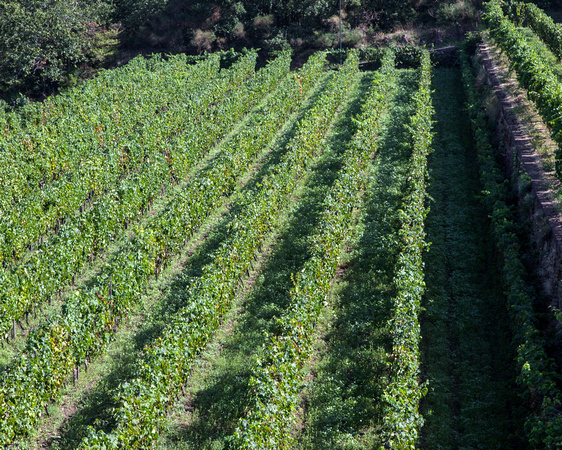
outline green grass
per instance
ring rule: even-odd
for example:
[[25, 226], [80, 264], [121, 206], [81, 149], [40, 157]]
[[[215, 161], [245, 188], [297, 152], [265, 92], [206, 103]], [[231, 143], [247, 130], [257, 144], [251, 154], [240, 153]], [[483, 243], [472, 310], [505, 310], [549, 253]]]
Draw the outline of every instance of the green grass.
[[378, 434], [383, 405], [380, 400], [385, 381], [387, 354], [391, 349], [390, 333], [386, 327], [391, 308], [393, 270], [398, 250], [398, 221], [397, 212], [402, 200], [410, 149], [406, 126], [413, 111], [410, 97], [417, 87], [416, 71], [401, 70], [398, 77], [396, 94], [389, 101], [389, 112], [380, 139], [380, 148], [372, 171], [366, 208], [362, 213], [352, 256], [334, 295], [334, 317], [324, 338], [325, 348], [313, 370], [314, 375], [307, 390], [305, 419], [300, 444], [303, 448], [376, 448], [380, 444]]
[[[127, 231], [123, 229], [115, 237], [114, 242], [91, 262], [85, 265], [83, 269], [76, 273], [74, 281], [60, 287], [60, 294], [28, 316], [28, 321], [22, 319], [20, 322], [24, 329], [16, 325], [16, 336], [7, 343], [0, 339], [0, 372], [25, 348], [27, 337], [31, 329], [44, 325], [49, 319], [60, 313], [60, 309], [65, 299], [75, 291], [85, 288], [91, 287], [103, 264], [110, 261], [126, 247], [135, 224], [131, 221]], [[145, 208], [145, 215], [138, 217], [138, 224], [145, 227], [155, 214], [159, 214], [177, 191], [185, 188], [197, 174], [209, 169], [213, 161], [222, 150], [218, 142], [201, 160], [190, 169], [185, 179], [177, 185], [169, 184], [166, 189], [165, 193], [159, 192], [151, 204]], [[274, 90], [265, 95], [252, 111], [235, 123], [228, 136], [234, 135], [242, 128], [249, 125], [254, 115], [268, 113], [262, 110], [267, 98], [274, 95]], [[261, 170], [266, 170], [274, 161], [270, 163], [265, 161]], [[247, 178], [240, 181], [241, 185]], [[246, 176], [251, 178], [251, 173]]]
[[[427, 240], [433, 244], [425, 257], [427, 289], [422, 320], [422, 376], [429, 381], [429, 391], [421, 407], [426, 422], [419, 445], [423, 448], [521, 448], [521, 417], [515, 392], [507, 314], [499, 280], [485, 211], [479, 202], [480, 186], [468, 120], [464, 112], [459, 69], [434, 70], [435, 153], [429, 158], [431, 209], [426, 221]], [[402, 200], [410, 149], [407, 125], [413, 110], [411, 96], [418, 84], [415, 70], [401, 70], [380, 139], [380, 149], [373, 163], [366, 209], [358, 213], [359, 221], [350, 240], [351, 251], [340, 273], [317, 331], [318, 345], [310, 367], [296, 430], [300, 448], [376, 448], [381, 444], [379, 436], [382, 407], [381, 395], [387, 380], [387, 358], [392, 346], [387, 325], [391, 309], [393, 271], [398, 251], [398, 212]], [[303, 187], [294, 194], [294, 206], [282, 220], [282, 226], [269, 237], [256, 271], [245, 282], [247, 291], [227, 315], [220, 330], [198, 360], [185, 393], [169, 411], [170, 424], [158, 444], [159, 448], [220, 449], [225, 445], [248, 404], [250, 369], [259, 357], [266, 332], [276, 332], [277, 318], [285, 313], [294, 275], [302, 268], [309, 255], [308, 246], [323, 207], [323, 201], [342, 164], [342, 153], [353, 132], [353, 118], [359, 111], [373, 75], [364, 72], [328, 135], [326, 150]], [[216, 212], [152, 287], [117, 335], [107, 354], [95, 361], [76, 387], [69, 389], [62, 408], [50, 407], [53, 416], [48, 422], [52, 448], [76, 448], [90, 425], [108, 430], [112, 428], [113, 391], [126, 380], [143, 347], [160, 336], [169, 317], [182, 306], [187, 289], [227, 236], [239, 210], [235, 198], [228, 206]], [[279, 160], [286, 144], [294, 135], [297, 122], [322, 92], [322, 81], [308, 104], [286, 124], [275, 143], [249, 171], [238, 189], [254, 189]], [[28, 446], [42, 439], [33, 435]]]
[[[76, 448], [86, 433], [89, 425], [106, 429], [112, 429], [111, 408], [117, 406], [113, 400], [112, 393], [117, 386], [131, 376], [131, 371], [138, 356], [145, 345], [150, 345], [160, 334], [166, 323], [166, 318], [181, 307], [185, 292], [189, 287], [193, 278], [199, 276], [203, 266], [209, 262], [211, 253], [217, 249], [226, 236], [233, 214], [232, 212], [222, 216], [209, 218], [213, 227], [186, 263], [188, 255], [184, 254], [181, 263], [183, 267], [176, 267], [164, 273], [157, 285], [147, 293], [145, 301], [153, 303], [136, 309], [131, 316], [137, 321], [136, 326], [119, 336], [118, 340], [109, 351], [110, 356], [100, 371], [99, 376], [92, 388], [79, 399], [79, 408], [76, 414], [72, 415], [59, 432], [59, 437], [54, 444], [53, 448]], [[203, 236], [197, 235], [187, 248], [196, 246]], [[175, 261], [179, 265], [181, 261]]]
[[425, 259], [427, 288], [424, 305], [426, 310], [422, 318], [423, 374], [429, 381], [429, 391], [424, 401], [422, 410], [426, 423], [422, 431], [421, 447], [430, 449], [449, 448], [517, 448], [521, 444], [517, 435], [520, 424], [515, 407], [513, 371], [512, 363], [513, 351], [509, 345], [510, 339], [505, 299], [500, 289], [496, 263], [489, 236], [488, 221], [484, 208], [479, 202], [480, 186], [468, 120], [462, 109], [464, 101], [458, 69], [439, 69], [434, 72], [433, 87], [435, 91], [433, 100], [436, 111], [434, 150], [429, 162], [431, 182], [429, 192], [433, 200], [426, 222], [427, 240], [432, 243]]
[[[93, 387], [83, 391], [73, 400], [78, 409], [57, 432], [59, 436], [53, 445], [59, 448], [75, 448], [87, 431], [89, 424], [109, 431], [114, 425], [111, 416], [111, 408], [116, 406], [113, 401], [113, 391], [130, 377], [130, 372], [144, 346], [150, 344], [159, 336], [167, 321], [183, 304], [186, 291], [189, 287], [192, 279], [201, 275], [202, 267], [210, 262], [212, 255], [229, 235], [233, 223], [236, 219], [239, 207], [235, 199], [230, 205], [211, 217], [200, 233], [193, 238], [183, 251], [183, 255], [176, 261], [174, 270], [168, 271], [166, 279], [160, 279], [156, 287], [148, 292], [146, 297], [151, 306], [150, 310], [144, 309], [134, 311], [129, 320], [137, 322], [136, 327], [118, 338], [117, 342], [110, 351], [112, 358], [102, 358], [97, 377], [92, 383]], [[294, 126], [298, 119], [316, 101], [329, 77], [327, 75], [318, 85], [305, 107], [291, 118], [280, 132], [273, 148], [265, 149], [259, 160], [240, 181], [239, 189], [244, 190], [259, 182], [278, 161], [283, 143], [292, 136]]]
[[327, 141], [325, 152], [302, 191], [295, 193], [296, 204], [287, 219], [281, 233], [269, 246], [271, 253], [257, 274], [255, 287], [239, 306], [239, 313], [231, 317], [232, 322], [217, 338], [204, 355], [193, 375], [188, 390], [187, 396], [178, 403], [175, 413], [176, 425], [171, 427], [169, 434], [162, 437], [160, 448], [223, 448], [228, 437], [232, 433], [248, 402], [250, 368], [259, 354], [265, 340], [264, 333], [274, 331], [277, 324], [276, 318], [284, 314], [289, 298], [289, 290], [292, 286], [292, 274], [299, 271], [308, 257], [308, 238], [314, 230], [322, 209], [323, 200], [341, 165], [341, 156], [345, 144], [350, 138], [351, 118], [359, 109], [370, 75], [366, 74], [351, 97], [351, 101], [343, 108]]
[[[49, 435], [56, 436], [52, 446], [60, 448], [75, 448], [85, 434], [88, 424], [108, 429], [112, 427], [111, 408], [115, 406], [112, 397], [114, 389], [130, 376], [130, 370], [145, 345], [149, 344], [159, 336], [169, 316], [182, 306], [185, 292], [193, 278], [201, 275], [201, 268], [209, 262], [212, 254], [227, 236], [238, 211], [235, 194], [227, 203], [228, 205], [214, 212], [181, 252], [172, 262], [159, 279], [153, 282], [140, 303], [129, 315], [125, 326], [117, 333], [115, 342], [111, 344], [107, 354], [93, 362], [87, 375], [81, 379], [78, 386], [70, 388], [64, 396], [62, 409], [53, 404], [49, 408], [53, 416], [47, 420], [37, 435], [30, 436], [28, 445], [33, 446], [32, 442], [50, 439], [50, 436], [43, 437], [45, 430], [49, 429]], [[288, 139], [292, 128], [300, 116], [298, 112], [290, 119], [274, 141], [276, 146], [264, 149], [261, 156], [240, 181], [239, 189], [247, 189], [252, 183], [256, 183], [278, 162], [279, 142]], [[314, 102], [329, 77], [325, 78], [319, 82], [315, 92], [302, 110], [309, 108]], [[220, 150], [220, 146], [213, 150], [206, 160], [193, 169], [193, 173], [208, 165]], [[154, 211], [158, 211], [171, 194], [169, 192], [160, 203], [153, 206]], [[229, 134], [234, 134], [243, 126], [250, 126], [247, 118]], [[77, 411], [68, 413], [67, 406]]]

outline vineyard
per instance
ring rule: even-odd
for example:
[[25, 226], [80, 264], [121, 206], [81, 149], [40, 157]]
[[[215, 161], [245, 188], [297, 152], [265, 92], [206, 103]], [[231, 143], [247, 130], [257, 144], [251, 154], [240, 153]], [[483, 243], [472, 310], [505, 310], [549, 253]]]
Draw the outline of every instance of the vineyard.
[[551, 178], [562, 177], [562, 79], [541, 57], [546, 52], [559, 62], [562, 54], [562, 28], [534, 4], [492, 1], [483, 5], [487, 31], [467, 39], [451, 64], [441, 64], [435, 52], [415, 47], [315, 52], [296, 70], [291, 52], [282, 50], [263, 64], [256, 50], [216, 52], [198, 58], [184, 55], [140, 57], [48, 99], [0, 112], [0, 444], [6, 448], [223, 448], [236, 449], [343, 448], [559, 448], [562, 444], [562, 372], [558, 356], [560, 299], [547, 299], [534, 266], [541, 249], [533, 249], [514, 179], [527, 174], [506, 175], [487, 86], [474, 56], [480, 46], [494, 47], [538, 113], [553, 143]]

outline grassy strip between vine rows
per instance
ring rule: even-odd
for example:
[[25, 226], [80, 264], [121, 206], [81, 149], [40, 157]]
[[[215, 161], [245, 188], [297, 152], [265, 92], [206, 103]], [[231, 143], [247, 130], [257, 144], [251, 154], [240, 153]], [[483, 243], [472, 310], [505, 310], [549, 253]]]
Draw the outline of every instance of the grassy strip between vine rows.
[[[92, 208], [77, 216], [68, 218], [57, 235], [47, 242], [25, 262], [8, 271], [0, 273], [0, 334], [7, 337], [10, 329], [15, 333], [15, 322], [46, 302], [96, 254], [106, 249], [110, 242], [126, 228], [128, 223], [145, 210], [159, 193], [170, 178], [170, 169], [167, 155], [174, 155], [173, 172], [185, 178], [189, 169], [208, 152], [214, 143], [226, 135], [235, 123], [288, 73], [291, 57], [285, 53], [244, 83], [255, 62], [256, 54], [251, 54], [224, 76], [225, 82], [212, 83], [184, 105], [189, 114], [178, 115], [186, 123], [182, 135], [172, 141], [179, 147], [172, 152], [163, 152], [158, 140], [140, 135], [137, 144], [151, 154], [139, 171], [124, 180], [118, 188], [94, 200]], [[215, 108], [209, 108], [211, 101], [220, 102]], [[227, 91], [236, 87], [236, 91], [226, 98]], [[155, 129], [150, 134], [159, 135], [159, 131]], [[166, 123], [160, 123], [160, 128], [166, 128]]]
[[426, 187], [428, 182], [427, 157], [431, 149], [433, 108], [431, 102], [431, 65], [429, 53], [425, 50], [420, 57], [421, 62], [419, 88], [414, 97], [416, 112], [411, 119], [411, 127], [413, 151], [409, 166], [409, 177], [400, 217], [400, 228], [401, 248], [395, 268], [394, 284], [396, 295], [393, 300], [393, 311], [390, 326], [392, 337], [392, 347], [389, 383], [382, 396], [386, 404], [383, 422], [383, 439], [385, 447], [394, 448], [414, 448], [424, 419], [419, 412], [419, 403], [425, 391], [420, 379], [420, 333], [419, 316], [421, 309], [421, 299], [425, 288], [422, 253], [427, 247], [425, 240], [424, 221], [428, 210], [425, 205], [427, 196]]
[[562, 58], [562, 25], [556, 23], [553, 19], [534, 3], [512, 2], [507, 7], [507, 11], [512, 21], [516, 20], [520, 23], [525, 23], [546, 45], [556, 56], [560, 61]]
[[[79, 209], [88, 197], [102, 194], [143, 163], [154, 153], [159, 152], [166, 139], [181, 131], [190, 102], [213, 84], [215, 94], [224, 95], [228, 86], [223, 81], [229, 81], [219, 75], [220, 58], [214, 55], [195, 66], [182, 65], [180, 60], [161, 61], [157, 57], [142, 64], [132, 61], [128, 71], [121, 70], [111, 76], [106, 76], [108, 87], [101, 89], [99, 80], [88, 82], [82, 90], [95, 92], [94, 97], [63, 95], [46, 101], [45, 109], [54, 102], [87, 102], [88, 117], [77, 122], [77, 113], [73, 108], [68, 112], [76, 114], [71, 117], [64, 115], [56, 120], [32, 125], [13, 136], [6, 145], [11, 146], [3, 152], [5, 168], [15, 173], [3, 191], [0, 213], [0, 261], [4, 267], [11, 259], [16, 260], [25, 255], [26, 248], [38, 245], [42, 236], [50, 230], [57, 232], [59, 223]], [[71, 166], [54, 180], [49, 179], [49, 171], [44, 167], [35, 167], [47, 155], [51, 158], [44, 163], [50, 166], [65, 165]], [[249, 54], [240, 66], [246, 78], [253, 72], [256, 55]], [[13, 199], [9, 191], [17, 188], [22, 177], [31, 187], [17, 199]], [[193, 102], [199, 114], [206, 109], [197, 108], [200, 102]], [[7, 155], [15, 154], [11, 161]], [[164, 121], [168, 127], [159, 126]]]
[[301, 105], [310, 89], [317, 81], [324, 68], [325, 53], [314, 54], [300, 72], [288, 76], [261, 108], [251, 114], [252, 126], [243, 128], [222, 146], [221, 152], [208, 169], [204, 171], [185, 188], [176, 192], [164, 211], [144, 228], [138, 227], [116, 258], [105, 265], [91, 288], [76, 293], [63, 304], [61, 317], [51, 318], [49, 323], [31, 334], [23, 354], [6, 369], [0, 382], [0, 444], [9, 444], [33, 427], [42, 415], [42, 408], [59, 397], [61, 388], [68, 374], [73, 370], [77, 377], [80, 364], [102, 351], [112, 337], [118, 323], [136, 303], [153, 274], [157, 274], [169, 256], [180, 248], [186, 240], [186, 235], [195, 232], [209, 213], [219, 207], [233, 193], [238, 180], [262, 149], [266, 147], [292, 112]]
[[122, 387], [117, 396], [120, 407], [113, 413], [117, 420], [117, 428], [109, 434], [92, 430], [90, 436], [83, 441], [82, 448], [104, 448], [118, 446], [128, 448], [146, 448], [157, 440], [167, 409], [186, 381], [198, 351], [203, 348], [213, 334], [236, 295], [241, 277], [248, 271], [266, 236], [275, 226], [282, 210], [289, 206], [292, 194], [299, 182], [312, 166], [315, 158], [321, 153], [324, 137], [339, 106], [343, 101], [358, 72], [358, 60], [356, 54], [352, 55], [327, 87], [325, 93], [299, 124], [297, 134], [288, 145], [288, 150], [281, 162], [261, 184], [258, 192], [247, 192], [240, 202], [244, 210], [236, 221], [233, 235], [214, 256], [212, 262], [204, 268], [202, 277], [196, 280], [189, 291], [186, 306], [179, 311], [154, 345], [145, 348], [143, 358], [138, 364], [134, 378]]
[[[290, 294], [289, 312], [278, 320], [278, 334], [266, 336], [262, 358], [252, 370], [251, 381], [250, 404], [228, 444], [235, 448], [289, 448], [295, 444], [290, 428], [295, 422], [294, 412], [298, 406], [303, 376], [302, 367], [310, 357], [315, 339], [314, 330], [345, 248], [350, 227], [353, 220], [353, 211], [361, 207], [363, 199], [360, 193], [365, 190], [370, 157], [376, 150], [376, 137], [379, 130], [380, 119], [387, 106], [387, 95], [395, 74], [393, 53], [388, 52], [384, 58], [382, 68], [375, 76], [373, 84], [357, 124], [357, 130], [343, 157], [344, 167], [325, 201], [326, 208], [322, 214], [315, 234], [311, 238], [311, 257], [294, 279], [294, 286]], [[351, 53], [348, 58], [355, 57]]]
[[528, 92], [528, 97], [535, 103], [542, 118], [550, 129], [553, 140], [557, 143], [556, 156], [556, 171], [558, 178], [562, 178], [562, 85], [549, 67], [536, 52], [517, 28], [504, 14], [499, 1], [494, 0], [486, 3], [484, 17], [490, 28], [491, 35], [508, 57], [511, 67], [515, 70], [518, 79]]
[[525, 269], [519, 257], [521, 252], [519, 240], [516, 235], [512, 212], [506, 202], [508, 193], [503, 175], [495, 159], [495, 151], [491, 144], [491, 133], [485, 111], [481, 107], [482, 97], [475, 87], [475, 80], [467, 56], [464, 54], [462, 72], [464, 85], [468, 99], [468, 110], [471, 117], [478, 153], [479, 169], [484, 191], [483, 200], [491, 215], [492, 229], [497, 250], [501, 258], [501, 271], [513, 333], [513, 344], [517, 350], [516, 366], [517, 372], [517, 382], [523, 389], [522, 395], [532, 411], [525, 421], [525, 428], [530, 444], [536, 448], [560, 448], [562, 444], [562, 394], [557, 386], [558, 377], [554, 362], [548, 358], [544, 349], [544, 342], [534, 324], [533, 297], [532, 290], [525, 281]]

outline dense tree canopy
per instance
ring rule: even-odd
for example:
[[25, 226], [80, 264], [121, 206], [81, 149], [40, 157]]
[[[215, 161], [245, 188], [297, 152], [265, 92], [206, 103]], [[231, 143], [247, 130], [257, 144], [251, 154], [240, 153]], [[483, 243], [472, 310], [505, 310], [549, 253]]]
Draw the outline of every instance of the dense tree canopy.
[[0, 3], [0, 90], [5, 92], [11, 90], [22, 90], [29, 93], [44, 92], [61, 83], [81, 64], [94, 58], [93, 46], [99, 45], [97, 38], [112, 23], [119, 23], [127, 29], [132, 29], [164, 8], [169, 0], [7, 0]]
[[84, 2], [79, 0], [70, 1], [54, 0], [9, 0], [0, 5], [0, 84], [3, 89], [27, 86], [38, 82], [37, 87], [47, 84], [61, 82], [71, 69], [84, 60], [86, 51], [92, 39], [99, 22], [105, 20], [110, 7], [101, 0]]
[[[110, 63], [103, 55], [116, 50], [119, 43], [122, 49], [145, 52], [177, 52], [200, 53], [233, 47], [259, 47], [266, 51], [276, 51], [289, 46], [302, 49], [333, 47], [338, 41], [340, 0], [63, 0], [4, 0], [0, 5], [0, 96], [6, 97], [5, 92], [22, 92], [35, 95], [51, 91], [77, 73], [77, 69], [87, 67], [84, 73], [91, 73], [90, 69]], [[458, 18], [474, 17], [483, 0], [342, 0], [344, 46], [353, 47], [369, 41], [365, 38], [381, 31], [388, 31], [398, 26], [456, 23]], [[561, 0], [541, 1], [541, 5], [558, 4]], [[109, 41], [113, 46], [113, 50], [104, 50]]]

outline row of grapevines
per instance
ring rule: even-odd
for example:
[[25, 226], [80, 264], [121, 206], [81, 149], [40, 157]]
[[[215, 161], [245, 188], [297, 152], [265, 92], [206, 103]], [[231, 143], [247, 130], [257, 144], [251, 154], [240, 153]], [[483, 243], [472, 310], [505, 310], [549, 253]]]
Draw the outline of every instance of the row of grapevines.
[[0, 100], [0, 135], [3, 136], [6, 134], [8, 129], [10, 129], [11, 122], [13, 121], [14, 114], [9, 112], [7, 104], [4, 101]]
[[420, 333], [419, 316], [421, 309], [421, 301], [424, 290], [424, 277], [422, 253], [427, 246], [425, 240], [424, 222], [427, 212], [425, 204], [427, 197], [426, 187], [428, 182], [427, 157], [431, 149], [433, 108], [431, 102], [431, 65], [429, 53], [424, 51], [421, 57], [419, 89], [414, 96], [416, 112], [411, 118], [412, 154], [409, 165], [409, 176], [400, 215], [400, 229], [401, 247], [396, 265], [393, 282], [396, 295], [393, 299], [393, 311], [389, 326], [392, 336], [392, 350], [389, 367], [390, 373], [388, 385], [383, 393], [385, 408], [383, 423], [383, 440], [388, 448], [414, 448], [423, 419], [419, 413], [419, 403], [423, 395], [424, 389], [420, 382]]
[[534, 3], [513, 2], [507, 5], [507, 11], [512, 21], [516, 20], [521, 23], [525, 23], [547, 46], [556, 56], [560, 61], [562, 58], [562, 26], [554, 21], [553, 19]]
[[534, 323], [533, 297], [532, 290], [525, 280], [526, 271], [520, 259], [521, 250], [511, 209], [507, 204], [508, 188], [504, 181], [504, 177], [495, 159], [495, 150], [492, 146], [487, 115], [481, 107], [483, 99], [475, 86], [475, 79], [465, 54], [463, 60], [463, 81], [467, 95], [467, 104], [478, 150], [479, 171], [485, 195], [483, 201], [490, 214], [493, 236], [501, 262], [502, 279], [513, 330], [513, 344], [517, 351], [516, 363], [517, 373], [517, 382], [523, 389], [523, 397], [529, 406], [532, 413], [525, 419], [525, 429], [531, 445], [535, 448], [560, 448], [562, 444], [562, 394], [557, 385], [558, 376], [554, 362], [548, 358], [544, 348], [544, 343]]
[[[172, 140], [174, 136], [184, 132], [187, 125], [209, 109], [212, 105], [223, 100], [229, 91], [236, 88], [253, 73], [257, 56], [256, 52], [251, 52], [237, 62], [231, 70], [221, 72], [221, 76], [213, 76], [209, 80], [209, 66], [214, 70], [218, 65], [219, 59], [218, 55], [208, 59], [192, 71], [188, 82], [178, 90], [181, 94], [175, 96], [173, 104], [163, 103], [166, 108], [130, 130], [122, 130], [128, 134], [115, 136], [114, 142], [103, 144], [103, 148], [88, 155], [78, 171], [70, 171], [45, 187], [30, 193], [11, 208], [3, 210], [0, 217], [0, 261], [5, 262], [22, 254], [27, 246], [38, 241], [48, 230], [54, 228], [58, 233], [58, 224], [83, 206], [87, 196], [91, 202], [93, 194], [104, 193], [112, 188], [118, 190], [123, 178], [138, 173], [139, 167], [150, 165], [154, 155], [164, 152], [169, 159], [170, 151], [165, 150], [166, 142]], [[171, 176], [175, 175], [172, 168]]]
[[258, 192], [246, 192], [240, 203], [242, 212], [238, 215], [233, 235], [214, 256], [213, 261], [204, 268], [202, 277], [196, 280], [188, 293], [186, 306], [180, 310], [158, 340], [152, 346], [145, 348], [143, 357], [137, 366], [134, 378], [122, 387], [117, 397], [120, 406], [115, 412], [117, 427], [112, 433], [94, 432], [83, 442], [83, 447], [96, 448], [111, 446], [120, 446], [128, 448], [148, 448], [158, 437], [161, 425], [166, 416], [167, 407], [186, 381], [197, 353], [208, 342], [237, 293], [240, 279], [250, 267], [266, 236], [277, 225], [280, 213], [291, 204], [291, 195], [301, 180], [311, 168], [322, 149], [323, 139], [358, 70], [358, 61], [356, 57], [350, 57], [342, 70], [335, 76], [327, 87], [326, 92], [300, 123], [296, 135], [287, 146], [287, 151], [280, 162], [264, 180]]
[[[117, 183], [124, 172], [134, 165], [130, 153], [141, 147], [135, 142], [128, 143], [126, 137], [142, 137], [143, 128], [158, 116], [158, 108], [169, 104], [170, 96], [162, 95], [163, 103], [157, 104], [150, 93], [144, 105], [140, 101], [137, 107], [140, 112], [135, 114], [125, 114], [121, 108], [127, 107], [136, 111], [135, 107], [129, 103], [114, 105], [114, 121], [119, 123], [110, 129], [107, 124], [89, 125], [86, 130], [97, 137], [97, 141], [90, 135], [88, 145], [76, 142], [76, 147], [69, 150], [70, 155], [81, 159], [55, 180], [44, 184], [42, 180], [14, 202], [7, 191], [3, 197], [4, 204], [0, 210], [0, 258], [4, 264], [11, 258], [19, 258], [28, 245], [36, 242], [38, 238], [55, 225], [55, 221], [65, 217], [76, 210], [90, 193], [98, 193]], [[27, 180], [32, 179], [38, 170], [34, 165], [37, 158], [36, 150], [31, 148], [19, 149], [16, 143], [30, 141], [29, 147], [38, 146], [44, 147], [43, 152], [53, 158], [53, 164], [63, 158], [56, 153], [65, 149], [60, 140], [72, 138], [83, 141], [84, 131], [78, 129], [65, 131], [71, 136], [58, 136], [59, 130], [45, 129], [39, 125], [34, 136], [30, 137], [24, 132], [4, 143], [12, 145], [12, 161], [5, 160], [6, 168], [11, 166], [17, 174], [23, 168]], [[189, 95], [208, 79], [214, 79], [218, 76], [219, 58], [213, 57], [193, 68], [183, 70], [191, 75], [190, 81], [182, 86], [175, 84], [176, 91]], [[17, 176], [9, 189], [18, 188]], [[28, 134], [35, 130], [26, 130]], [[148, 109], [153, 112], [148, 116]], [[156, 74], [163, 75], [160, 70]], [[162, 77], [165, 84], [166, 77]], [[129, 122], [134, 118], [134, 123]]]
[[192, 179], [186, 188], [178, 190], [168, 203], [166, 209], [152, 220], [145, 228], [138, 227], [119, 253], [104, 266], [91, 287], [77, 292], [64, 302], [60, 316], [51, 318], [49, 323], [31, 333], [24, 352], [6, 368], [0, 381], [0, 445], [14, 442], [18, 436], [27, 433], [40, 418], [42, 408], [59, 397], [62, 384], [73, 368], [76, 374], [80, 365], [102, 351], [112, 337], [118, 322], [136, 304], [152, 275], [156, 275], [171, 253], [181, 247], [187, 236], [199, 227], [209, 213], [220, 207], [234, 190], [237, 182], [262, 150], [267, 147], [287, 119], [302, 103], [305, 97], [318, 78], [324, 67], [324, 54], [312, 58], [297, 75], [289, 76], [263, 106], [250, 115], [251, 126], [245, 127], [223, 144], [221, 152], [208, 168]]
[[543, 119], [551, 131], [552, 136], [558, 147], [556, 153], [556, 172], [558, 177], [562, 177], [562, 86], [548, 66], [540, 57], [513, 23], [507, 19], [502, 10], [500, 2], [496, 0], [488, 2], [485, 6], [485, 13], [484, 17], [490, 28], [491, 35], [508, 57], [511, 66], [515, 71], [519, 80], [524, 88], [527, 89], [529, 98], [534, 101]]
[[[156, 150], [154, 155], [135, 173], [123, 180], [117, 188], [94, 200], [92, 208], [79, 215], [68, 218], [57, 235], [44, 244], [25, 261], [0, 274], [0, 332], [6, 334], [10, 328], [14, 330], [14, 321], [41, 305], [47, 300], [84, 265], [91, 256], [103, 250], [115, 236], [149, 204], [169, 178], [169, 162], [166, 154]], [[189, 116], [185, 118], [186, 126], [181, 140], [171, 141], [179, 146], [172, 155], [182, 155], [173, 164], [175, 171], [183, 175], [209, 150], [213, 143], [225, 136], [234, 124], [269, 90], [273, 89], [278, 81], [288, 73], [291, 59], [289, 53], [285, 53], [258, 72], [256, 76], [240, 86], [216, 108], [207, 109], [207, 99], [194, 98], [202, 102], [197, 118], [204, 121], [204, 126], [196, 119]], [[214, 96], [213, 92], [202, 90], [206, 97]], [[247, 70], [242, 70], [239, 74], [244, 75]]]
[[[357, 121], [357, 129], [344, 154], [344, 165], [325, 201], [325, 208], [321, 216], [317, 230], [311, 238], [311, 256], [302, 269], [295, 277], [294, 286], [291, 291], [288, 312], [278, 320], [278, 333], [267, 337], [260, 359], [252, 370], [250, 382], [251, 390], [250, 395], [251, 403], [230, 440], [233, 447], [246, 449], [263, 448], [294, 448], [295, 444], [291, 431], [303, 381], [302, 369], [310, 357], [314, 343], [314, 329], [320, 315], [345, 250], [355, 210], [362, 208], [364, 198], [360, 195], [366, 188], [371, 157], [377, 150], [377, 137], [382, 116], [386, 109], [388, 97], [395, 83], [394, 53], [387, 52], [383, 59], [382, 67], [376, 74], [361, 114]], [[356, 56], [350, 53], [348, 60]]]
[[39, 190], [54, 180], [67, 176], [78, 178], [86, 175], [103, 177], [103, 172], [92, 173], [92, 167], [99, 158], [121, 157], [118, 144], [120, 138], [135, 133], [145, 123], [174, 103], [205, 80], [215, 78], [218, 74], [220, 61], [218, 56], [213, 56], [194, 66], [188, 65], [185, 56], [177, 55], [165, 61], [157, 55], [147, 60], [139, 56], [119, 69], [101, 72], [100, 76], [62, 94], [49, 98], [44, 102], [27, 105], [20, 113], [24, 124], [14, 130], [7, 130], [0, 138], [0, 211], [9, 210], [32, 192]]

